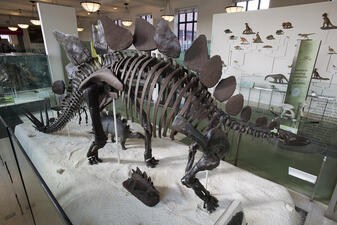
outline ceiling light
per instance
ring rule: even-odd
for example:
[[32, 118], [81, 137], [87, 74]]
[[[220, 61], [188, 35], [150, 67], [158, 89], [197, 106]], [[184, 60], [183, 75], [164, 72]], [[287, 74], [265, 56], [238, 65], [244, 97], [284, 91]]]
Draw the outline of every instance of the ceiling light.
[[18, 29], [18, 27], [10, 26], [7, 28], [12, 31], [17, 31]]
[[123, 20], [122, 23], [124, 26], [128, 27], [132, 25], [132, 21], [130, 20]]
[[19, 27], [23, 29], [27, 29], [29, 26], [29, 24], [18, 24]]
[[99, 2], [91, 1], [82, 1], [81, 4], [82, 7], [87, 11], [91, 13], [97, 12], [100, 9], [101, 5]]
[[122, 25], [123, 25], [127, 27], [131, 26], [133, 22], [131, 21], [133, 20], [129, 19], [130, 17], [131, 19], [128, 7], [128, 3], [124, 3], [125, 9], [125, 13], [127, 18], [121, 20], [123, 21], [121, 21]]
[[82, 27], [78, 27], [77, 30], [79, 32], [81, 32], [85, 29]]
[[166, 0], [166, 6], [164, 10], [164, 14], [161, 17], [165, 20], [169, 22], [172, 22], [173, 21], [175, 17], [173, 13], [172, 12], [170, 1], [171, 0]]
[[175, 18], [174, 15], [162, 15], [161, 17], [165, 20], [169, 22], [172, 22], [174, 19]]
[[33, 19], [29, 21], [34, 25], [39, 26], [41, 25], [41, 24], [40, 20]]
[[243, 11], [243, 7], [241, 6], [229, 6], [225, 8], [226, 12], [226, 13], [230, 13], [241, 12]]

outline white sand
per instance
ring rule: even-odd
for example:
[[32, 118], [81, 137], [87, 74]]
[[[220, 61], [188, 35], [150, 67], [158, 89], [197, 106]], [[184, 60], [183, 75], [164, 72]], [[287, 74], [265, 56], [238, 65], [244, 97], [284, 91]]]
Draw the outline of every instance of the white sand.
[[[53, 134], [45, 134], [35, 131], [29, 122], [16, 127], [15, 133], [31, 159], [71, 220], [75, 224], [87, 225], [130, 224], [155, 225], [174, 224], [178, 225], [197, 224], [205, 225], [213, 224], [223, 212], [226, 201], [235, 199], [241, 201], [248, 225], [295, 225], [299, 223], [299, 217], [294, 208], [294, 204], [288, 192], [284, 187], [256, 176], [248, 172], [223, 162], [214, 170], [209, 172], [208, 190], [218, 198], [220, 206], [215, 213], [209, 214], [200, 208], [202, 203], [192, 190], [185, 187], [180, 182], [187, 161], [188, 147], [182, 144], [166, 139], [153, 138], [152, 143], [153, 155], [160, 160], [159, 164], [156, 168], [152, 169], [146, 167], [143, 160], [144, 144], [142, 140], [128, 140], [126, 146], [128, 150], [120, 150], [121, 164], [117, 163], [116, 147], [110, 143], [100, 150], [100, 156], [105, 162], [90, 167], [86, 158], [86, 153], [93, 137], [88, 133], [92, 127], [84, 125], [79, 126], [75, 120], [68, 125], [70, 132], [70, 139], [67, 133], [67, 126], [63, 131]], [[161, 196], [161, 202], [152, 208], [146, 206], [122, 187], [122, 182], [128, 178], [131, 169], [138, 167], [150, 175]], [[205, 173], [201, 172], [199, 177], [204, 184]], [[133, 129], [143, 131], [138, 125], [132, 124]], [[57, 173], [58, 169], [65, 169], [62, 174]], [[197, 155], [197, 160], [201, 155]]]

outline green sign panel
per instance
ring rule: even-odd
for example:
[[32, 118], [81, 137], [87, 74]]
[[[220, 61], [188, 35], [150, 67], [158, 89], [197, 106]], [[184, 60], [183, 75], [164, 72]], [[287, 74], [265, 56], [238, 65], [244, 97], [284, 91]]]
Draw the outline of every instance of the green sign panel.
[[294, 60], [294, 66], [291, 72], [288, 88], [285, 100], [285, 103], [293, 105], [295, 109], [295, 113], [296, 117], [295, 119], [300, 120], [300, 110], [302, 109], [304, 101], [306, 100], [307, 94], [309, 90], [312, 75], [316, 62], [321, 42], [317, 40], [301, 40], [298, 45], [297, 52], [297, 56]]

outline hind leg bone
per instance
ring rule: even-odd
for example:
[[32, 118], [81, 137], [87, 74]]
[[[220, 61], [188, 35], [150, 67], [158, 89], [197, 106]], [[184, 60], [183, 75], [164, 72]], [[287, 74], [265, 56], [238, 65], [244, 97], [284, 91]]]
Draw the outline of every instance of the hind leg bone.
[[186, 172], [184, 177], [181, 180], [183, 185], [184, 185], [189, 188], [192, 188], [196, 194], [200, 199], [204, 201], [204, 208], [206, 208], [209, 212], [213, 212], [218, 206], [218, 200], [213, 196], [205, 188], [195, 176], [198, 172], [207, 170], [211, 170], [215, 168], [219, 165], [220, 161], [220, 159], [214, 154], [206, 155], [204, 154], [201, 158], [190, 170]]
[[107, 136], [106, 136], [102, 126], [100, 114], [99, 101], [99, 96], [104, 90], [104, 89], [103, 85], [94, 84], [88, 87], [88, 102], [90, 114], [92, 120], [92, 124], [95, 137], [95, 139], [92, 143], [87, 153], [87, 156], [90, 164], [96, 164], [103, 161], [98, 157], [98, 150], [104, 147], [107, 141]]

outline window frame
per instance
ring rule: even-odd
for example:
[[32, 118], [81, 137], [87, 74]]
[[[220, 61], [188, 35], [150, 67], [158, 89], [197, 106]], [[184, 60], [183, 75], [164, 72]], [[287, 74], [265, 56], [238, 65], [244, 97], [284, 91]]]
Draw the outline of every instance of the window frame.
[[[246, 3], [246, 5], [244, 9], [244, 11], [254, 11], [252, 10], [248, 10], [248, 5], [250, 1], [249, 0], [243, 1], [241, 1]], [[258, 6], [256, 10], [260, 10], [261, 2], [263, 0], [258, 0]], [[239, 2], [235, 3], [235, 6], [239, 6], [238, 5]], [[269, 6], [268, 7], [269, 9]]]
[[[180, 11], [178, 13], [178, 21], [177, 25], [178, 29], [178, 40], [180, 40], [180, 25], [183, 24], [185, 25], [183, 41], [186, 41], [187, 33], [187, 24], [192, 24], [192, 43], [196, 38], [194, 34], [196, 32], [194, 24], [198, 22], [198, 20], [196, 18], [195, 14], [199, 12], [198, 11], [197, 9], [190, 9], [192, 10], [188, 10]], [[192, 19], [191, 21], [187, 21], [187, 15], [188, 13], [192, 13], [193, 15]], [[185, 18], [184, 21], [180, 21], [180, 16], [181, 14], [185, 14]]]
[[141, 14], [143, 15], [139, 15], [139, 18], [143, 19], [149, 23], [153, 23], [153, 18], [152, 14]]

